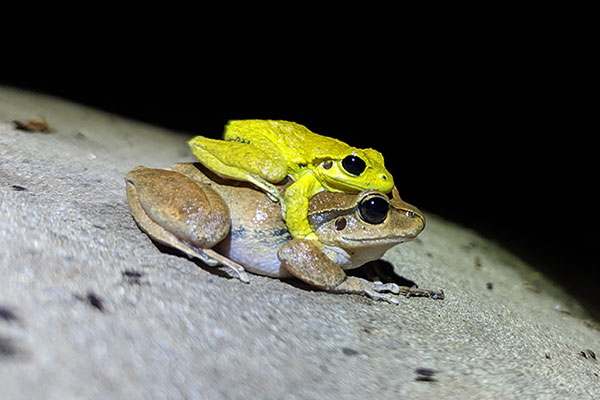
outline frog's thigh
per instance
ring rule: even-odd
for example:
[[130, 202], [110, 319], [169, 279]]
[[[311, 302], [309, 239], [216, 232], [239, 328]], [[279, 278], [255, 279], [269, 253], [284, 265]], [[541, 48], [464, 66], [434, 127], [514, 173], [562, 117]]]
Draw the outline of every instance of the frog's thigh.
[[194, 247], [209, 248], [222, 240], [229, 233], [230, 225], [228, 208], [223, 199], [219, 196], [209, 187], [201, 183], [193, 181], [187, 177], [175, 171], [138, 167], [128, 173], [126, 177], [128, 198], [129, 202], [135, 205], [139, 203], [141, 210], [153, 221], [179, 239], [191, 243]]
[[279, 183], [287, 176], [287, 163], [278, 151], [268, 152], [251, 144], [211, 139], [198, 136], [190, 140], [189, 144], [195, 156], [208, 168], [222, 176], [232, 179], [253, 182], [263, 189], [266, 184], [270, 191], [273, 186], [269, 183]]
[[[208, 187], [194, 182], [177, 172], [137, 167], [126, 175], [126, 193], [131, 212], [137, 224], [155, 241], [178, 250], [191, 257], [195, 257], [212, 266], [222, 264], [234, 270], [238, 278], [243, 281], [249, 281], [244, 268], [219, 254], [209, 248], [219, 242], [230, 232], [230, 222], [227, 207], [221, 198]], [[203, 213], [202, 210], [208, 210], [210, 214]], [[199, 211], [191, 214], [190, 209]]]
[[367, 296], [376, 300], [382, 300], [394, 304], [400, 303], [393, 294], [381, 292], [397, 292], [395, 287], [367, 281], [356, 277], [347, 277], [343, 269], [326, 256], [314, 241], [294, 239], [279, 249], [278, 256], [284, 267], [295, 277], [313, 286], [332, 293], [358, 294]]

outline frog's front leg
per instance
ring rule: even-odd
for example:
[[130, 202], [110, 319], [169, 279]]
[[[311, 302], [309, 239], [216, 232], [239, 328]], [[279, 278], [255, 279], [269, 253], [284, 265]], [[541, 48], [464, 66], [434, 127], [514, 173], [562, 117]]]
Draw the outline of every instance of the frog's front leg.
[[297, 278], [313, 286], [329, 292], [336, 293], [357, 294], [364, 295], [376, 300], [382, 300], [394, 304], [399, 304], [397, 297], [392, 294], [399, 294], [399, 287], [394, 284], [384, 284], [371, 282], [357, 277], [347, 277], [343, 269], [326, 256], [314, 241], [295, 239], [280, 247], [278, 257], [287, 271]]
[[295, 182], [287, 188], [284, 194], [284, 201], [282, 204], [282, 216], [290, 233], [293, 238], [319, 241], [311, 227], [308, 220], [308, 212], [309, 200], [314, 194], [322, 189], [311, 172], [308, 171], [299, 176]]
[[141, 229], [157, 242], [176, 249], [191, 257], [198, 258], [207, 264], [213, 266], [221, 264], [230, 268], [241, 281], [248, 282], [249, 278], [243, 267], [210, 249], [229, 234], [230, 226], [229, 211], [223, 199], [210, 188], [179, 173], [174, 171], [136, 167], [126, 175], [126, 190], [128, 202], [134, 219]]
[[198, 160], [213, 172], [225, 178], [248, 182], [252, 183], [266, 192], [273, 201], [281, 201], [282, 199], [278, 189], [273, 184], [284, 180], [288, 172], [288, 166], [283, 156], [276, 147], [271, 147], [262, 142], [254, 143], [238, 142], [219, 140], [197, 136], [189, 141], [190, 148]]

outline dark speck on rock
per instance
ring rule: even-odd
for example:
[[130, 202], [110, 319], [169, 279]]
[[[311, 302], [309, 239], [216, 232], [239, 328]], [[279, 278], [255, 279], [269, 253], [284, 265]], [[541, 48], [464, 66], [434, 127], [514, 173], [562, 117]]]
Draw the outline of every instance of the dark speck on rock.
[[433, 377], [437, 372], [437, 371], [430, 368], [420, 367], [415, 369], [416, 374], [417, 372], [417, 377], [414, 379], [417, 381], [429, 382], [433, 382], [437, 380]]
[[145, 275], [141, 272], [140, 272], [133, 270], [126, 270], [121, 273], [123, 277], [126, 282], [132, 285], [141, 285], [142, 283], [141, 278]]
[[87, 300], [91, 306], [92, 305], [95, 308], [102, 312], [104, 312], [104, 306], [102, 300], [95, 294], [91, 292], [90, 291], [87, 295]]
[[581, 356], [587, 359], [589, 359], [596, 360], [596, 356], [595, 352], [589, 349], [585, 349], [579, 353]]
[[8, 337], [0, 336], [0, 358], [8, 358], [16, 356], [20, 351], [12, 339]]
[[343, 353], [344, 354], [348, 356], [353, 356], [359, 354], [359, 352], [358, 351], [351, 348], [345, 347], [341, 349]]
[[420, 367], [416, 369], [415, 372], [420, 375], [431, 376], [435, 375], [436, 371], [430, 368]]
[[102, 300], [99, 296], [94, 293], [90, 291], [84, 296], [78, 295], [74, 296], [78, 299], [87, 303], [96, 309], [101, 312], [105, 311], [104, 305]]
[[7, 322], [14, 322], [19, 320], [19, 319], [16, 314], [12, 310], [5, 306], [0, 305], [0, 319], [1, 319]]

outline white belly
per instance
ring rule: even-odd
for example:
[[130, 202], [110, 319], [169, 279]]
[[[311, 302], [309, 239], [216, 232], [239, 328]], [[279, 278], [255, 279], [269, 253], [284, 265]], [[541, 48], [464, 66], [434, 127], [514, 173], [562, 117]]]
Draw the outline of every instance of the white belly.
[[248, 271], [252, 273], [273, 277], [291, 277], [288, 271], [282, 267], [277, 255], [278, 249], [283, 245], [289, 241], [291, 237], [285, 228], [274, 230], [259, 230], [240, 228], [232, 224], [232, 230], [230, 235], [215, 247], [217, 251], [232, 260], [242, 265]]

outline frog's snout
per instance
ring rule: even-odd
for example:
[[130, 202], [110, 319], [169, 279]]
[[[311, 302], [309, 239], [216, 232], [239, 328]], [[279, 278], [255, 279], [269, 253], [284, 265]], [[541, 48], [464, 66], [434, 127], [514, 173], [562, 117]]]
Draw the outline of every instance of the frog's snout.
[[416, 207], [401, 200], [394, 200], [394, 207], [396, 210], [395, 214], [397, 219], [396, 226], [402, 226], [403, 228], [404, 236], [409, 240], [414, 238], [420, 234], [424, 229], [426, 224], [426, 220], [424, 214]]
[[386, 193], [390, 191], [394, 188], [394, 183], [393, 178], [391, 174], [386, 172], [384, 172], [379, 175], [380, 183], [381, 187], [379, 188], [381, 191]]

